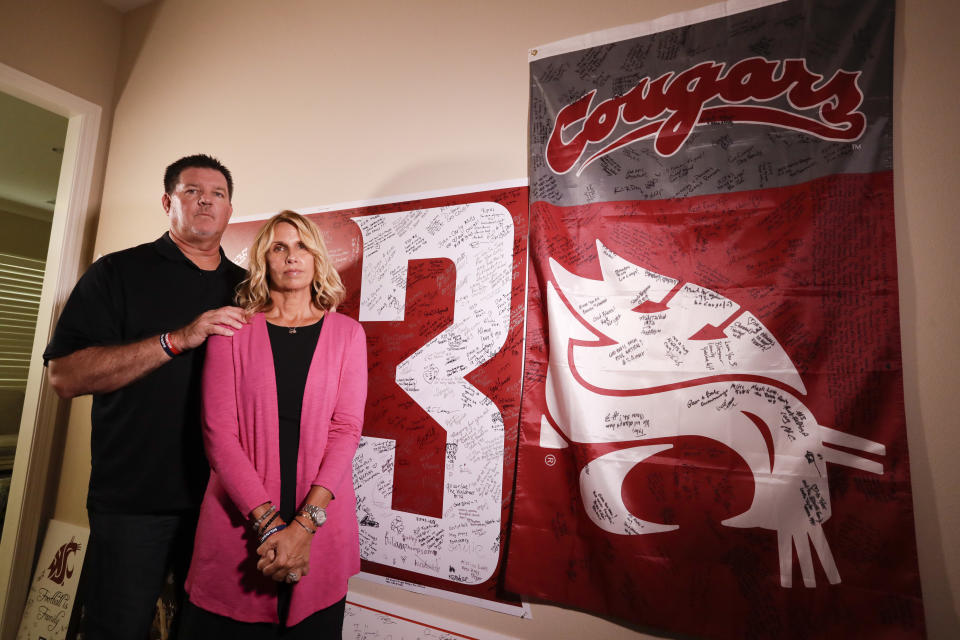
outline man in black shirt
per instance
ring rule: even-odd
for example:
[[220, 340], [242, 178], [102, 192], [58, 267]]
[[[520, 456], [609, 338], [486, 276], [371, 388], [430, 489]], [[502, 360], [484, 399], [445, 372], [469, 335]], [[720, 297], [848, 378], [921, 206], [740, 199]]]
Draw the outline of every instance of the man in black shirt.
[[246, 273], [227, 259], [219, 244], [232, 212], [232, 176], [225, 166], [208, 155], [184, 157], [166, 168], [161, 203], [169, 218], [169, 231], [154, 242], [113, 253], [96, 261], [78, 282], [66, 304], [44, 356], [50, 382], [59, 395], [68, 398], [92, 392], [92, 467], [87, 505], [91, 532], [84, 577], [87, 638], [145, 639], [152, 619], [155, 602], [168, 569], [173, 568], [181, 595], [200, 502], [208, 474], [200, 428], [200, 380], [204, 341], [211, 334], [231, 335], [244, 321], [242, 310], [231, 305], [235, 289]]

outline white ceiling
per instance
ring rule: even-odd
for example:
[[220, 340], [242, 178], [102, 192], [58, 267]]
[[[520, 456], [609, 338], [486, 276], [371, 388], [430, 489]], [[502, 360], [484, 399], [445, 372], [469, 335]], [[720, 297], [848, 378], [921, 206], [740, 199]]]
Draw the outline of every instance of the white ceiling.
[[102, 2], [119, 10], [123, 13], [125, 13], [131, 10], [150, 3], [154, 0], [101, 0]]

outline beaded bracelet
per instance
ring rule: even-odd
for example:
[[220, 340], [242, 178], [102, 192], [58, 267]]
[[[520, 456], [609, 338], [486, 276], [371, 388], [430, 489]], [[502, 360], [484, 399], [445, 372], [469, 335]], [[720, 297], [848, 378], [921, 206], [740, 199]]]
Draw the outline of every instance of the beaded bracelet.
[[286, 528], [286, 524], [280, 524], [268, 531], [262, 535], [259, 539], [259, 544], [262, 545], [269, 537], [278, 532]]

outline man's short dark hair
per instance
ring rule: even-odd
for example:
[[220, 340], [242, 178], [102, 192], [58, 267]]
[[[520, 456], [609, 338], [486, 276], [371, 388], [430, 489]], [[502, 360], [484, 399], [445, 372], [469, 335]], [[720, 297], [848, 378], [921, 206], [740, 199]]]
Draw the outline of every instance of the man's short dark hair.
[[171, 195], [176, 187], [181, 173], [186, 169], [191, 168], [201, 168], [212, 169], [220, 172], [226, 180], [228, 188], [228, 194], [232, 201], [233, 187], [233, 182], [231, 173], [219, 160], [211, 156], [204, 154], [196, 154], [181, 158], [167, 167], [164, 176], [164, 189], [166, 194]]

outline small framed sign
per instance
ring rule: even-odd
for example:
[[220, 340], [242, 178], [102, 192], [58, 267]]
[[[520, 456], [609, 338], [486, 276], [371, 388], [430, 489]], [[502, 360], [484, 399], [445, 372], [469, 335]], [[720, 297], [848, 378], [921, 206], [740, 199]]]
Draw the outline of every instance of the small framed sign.
[[46, 534], [22, 617], [17, 640], [61, 640], [65, 638], [75, 599], [89, 535], [89, 529], [56, 520], [51, 520]]

